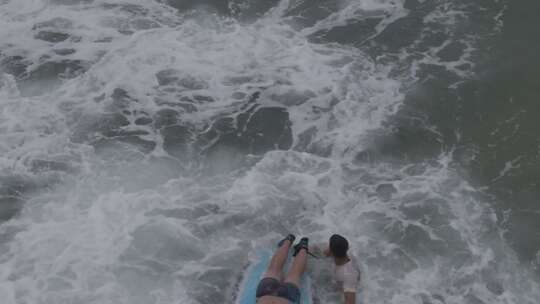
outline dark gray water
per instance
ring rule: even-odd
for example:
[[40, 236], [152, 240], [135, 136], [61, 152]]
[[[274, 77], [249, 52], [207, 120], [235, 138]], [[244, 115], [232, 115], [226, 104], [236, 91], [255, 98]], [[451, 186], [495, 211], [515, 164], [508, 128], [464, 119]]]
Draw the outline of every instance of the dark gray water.
[[[539, 79], [540, 64], [536, 57], [540, 48], [540, 41], [536, 38], [539, 29], [535, 12], [539, 11], [540, 6], [535, 1], [520, 1], [507, 4], [501, 19], [503, 25], [499, 34], [486, 35], [478, 46], [476, 64], [473, 77], [464, 81], [455, 88], [445, 89], [447, 79], [440, 78], [420, 87], [426, 92], [419, 96], [414, 93], [410, 100], [411, 108], [424, 114], [440, 133], [436, 139], [442, 143], [441, 148], [453, 150], [455, 158], [460, 164], [475, 187], [492, 196], [491, 203], [498, 214], [499, 224], [505, 231], [505, 237], [525, 263], [538, 270], [538, 254], [540, 247], [539, 205], [540, 159], [538, 130], [540, 130], [540, 123], [537, 118], [540, 108], [536, 101], [540, 92]], [[422, 143], [421, 147], [429, 146], [429, 143]]]
[[[540, 143], [537, 99], [540, 95], [540, 26], [537, 16], [540, 6], [536, 1], [275, 0], [187, 1], [99, 0], [55, 1], [5, 0], [0, 2], [0, 295], [8, 303], [234, 303], [238, 284], [257, 247], [271, 247], [284, 233], [293, 232], [320, 242], [336, 231], [347, 236], [363, 268], [363, 303], [536, 303], [540, 296]], [[309, 261], [317, 303], [340, 303], [339, 295], [328, 281], [329, 263]]]

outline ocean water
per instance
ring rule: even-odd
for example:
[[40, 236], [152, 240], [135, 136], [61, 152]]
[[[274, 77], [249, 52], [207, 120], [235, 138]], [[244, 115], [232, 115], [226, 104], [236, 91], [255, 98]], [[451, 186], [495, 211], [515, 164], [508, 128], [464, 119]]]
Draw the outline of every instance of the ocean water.
[[[198, 0], [0, 0], [0, 297], [2, 304], [233, 303], [246, 266], [258, 247], [271, 247], [289, 231], [322, 242], [335, 232], [347, 236], [363, 270], [364, 303], [428, 304], [537, 303], [540, 298], [540, 142], [539, 135], [540, 42], [537, 1], [466, 0]], [[309, 260], [317, 303], [340, 303], [339, 295], [329, 280], [329, 261]]]

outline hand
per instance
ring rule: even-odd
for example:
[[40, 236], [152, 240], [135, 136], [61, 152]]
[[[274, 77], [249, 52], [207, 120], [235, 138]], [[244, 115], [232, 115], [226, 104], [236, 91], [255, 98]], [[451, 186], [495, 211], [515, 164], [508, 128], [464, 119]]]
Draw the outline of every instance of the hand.
[[315, 245], [310, 245], [309, 251], [314, 254], [320, 256], [329, 257], [330, 255], [330, 253], [329, 248], [322, 244], [313, 244]]
[[323, 254], [325, 257], [330, 257], [331, 255], [330, 249], [329, 248], [325, 248], [327, 249], [324, 249]]

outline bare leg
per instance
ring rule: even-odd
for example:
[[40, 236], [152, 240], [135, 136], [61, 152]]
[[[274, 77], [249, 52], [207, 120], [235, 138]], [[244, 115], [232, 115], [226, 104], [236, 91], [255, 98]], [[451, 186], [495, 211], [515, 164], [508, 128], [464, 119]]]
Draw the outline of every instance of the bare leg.
[[280, 280], [282, 279], [282, 270], [284, 265], [287, 260], [289, 249], [292, 244], [291, 240], [285, 240], [283, 244], [277, 249], [272, 258], [269, 266], [266, 273], [265, 273], [264, 277], [271, 277]]
[[295, 284], [296, 286], [300, 286], [300, 279], [306, 268], [307, 260], [308, 256], [307, 254], [307, 250], [303, 249], [301, 249], [298, 253], [294, 259], [293, 263], [285, 279], [285, 282], [287, 282]]

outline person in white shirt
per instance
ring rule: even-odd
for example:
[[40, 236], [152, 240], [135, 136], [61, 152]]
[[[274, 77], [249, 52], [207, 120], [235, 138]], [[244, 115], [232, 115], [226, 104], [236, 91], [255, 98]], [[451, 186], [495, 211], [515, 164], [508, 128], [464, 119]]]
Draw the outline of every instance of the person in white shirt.
[[[336, 280], [341, 286], [344, 296], [344, 304], [356, 304], [357, 291], [359, 286], [360, 278], [360, 273], [359, 268], [353, 256], [348, 253], [349, 245], [347, 239], [340, 235], [335, 234], [330, 237], [327, 248], [322, 250], [322, 254], [327, 257], [333, 258], [335, 267], [334, 268], [334, 275]], [[323, 248], [313, 248], [317, 251]]]

